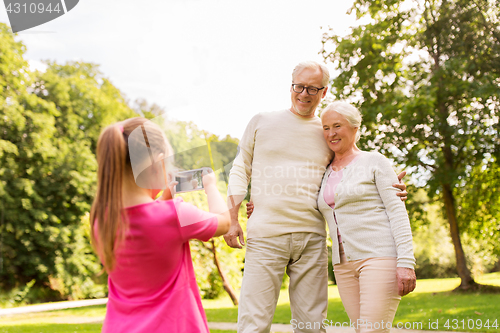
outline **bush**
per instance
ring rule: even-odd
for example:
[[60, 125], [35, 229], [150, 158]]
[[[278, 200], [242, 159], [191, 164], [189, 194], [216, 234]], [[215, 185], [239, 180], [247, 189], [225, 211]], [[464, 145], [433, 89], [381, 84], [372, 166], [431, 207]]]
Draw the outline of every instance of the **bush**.
[[82, 219], [81, 223], [73, 230], [72, 235], [68, 235], [68, 245], [56, 259], [56, 275], [49, 278], [51, 289], [59, 291], [63, 298], [71, 300], [106, 297], [107, 291], [107, 278], [106, 274], [101, 274], [102, 267], [90, 244], [90, 236], [89, 232], [90, 228], [88, 219], [90, 214], [86, 214]]
[[454, 249], [448, 229], [444, 226], [444, 221], [436, 221], [430, 224], [421, 226], [416, 230], [413, 231], [414, 251], [416, 262], [416, 274], [417, 278], [436, 278], [457, 277]]
[[64, 229], [64, 234], [66, 245], [62, 250], [55, 250], [55, 261], [56, 273], [48, 276], [48, 282], [38, 281], [34, 279], [25, 284], [19, 284], [7, 290], [0, 296], [0, 303], [7, 307], [43, 302], [66, 300], [71, 300], [106, 297], [107, 291], [107, 275], [99, 275], [101, 268], [101, 264], [91, 248], [89, 234], [88, 214], [82, 218], [81, 223], [73, 227]]
[[[448, 226], [444, 220], [437, 218], [429, 224], [420, 226], [413, 231], [414, 248], [414, 252], [416, 259], [416, 274], [418, 279], [427, 278], [440, 278], [457, 277], [455, 253]], [[471, 237], [466, 234], [462, 234], [461, 237], [463, 248], [466, 255], [467, 264], [473, 276], [477, 276], [490, 271], [494, 269], [497, 259], [492, 250], [493, 245], [484, 240]]]

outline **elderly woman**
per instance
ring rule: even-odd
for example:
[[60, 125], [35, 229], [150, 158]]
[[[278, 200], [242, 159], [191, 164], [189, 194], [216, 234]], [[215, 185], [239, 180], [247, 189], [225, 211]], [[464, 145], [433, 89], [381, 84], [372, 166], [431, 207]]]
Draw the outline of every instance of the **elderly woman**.
[[412, 245], [412, 236], [408, 215], [404, 203], [393, 193], [398, 190], [391, 185], [398, 180], [389, 160], [379, 153], [362, 151], [355, 145], [360, 137], [361, 114], [356, 108], [346, 102], [334, 102], [327, 106], [321, 116], [325, 140], [335, 155], [324, 176], [318, 199], [318, 207], [327, 221], [333, 243], [332, 248], [332, 260], [336, 280], [341, 298], [347, 313], [357, 332], [388, 332], [394, 318], [401, 297], [414, 290], [416, 283], [414, 270], [415, 262]]

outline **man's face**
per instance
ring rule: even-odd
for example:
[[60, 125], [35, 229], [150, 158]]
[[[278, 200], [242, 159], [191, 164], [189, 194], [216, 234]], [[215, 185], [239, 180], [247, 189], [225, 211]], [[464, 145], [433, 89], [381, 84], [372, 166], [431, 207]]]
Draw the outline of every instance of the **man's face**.
[[[291, 111], [300, 116], [308, 118], [313, 117], [317, 106], [325, 96], [327, 91], [326, 87], [318, 92], [316, 95], [309, 95], [306, 88], [300, 93], [293, 92], [292, 86], [290, 89], [292, 105]], [[323, 76], [320, 68], [314, 69], [305, 68], [295, 76], [293, 83], [307, 87], [323, 88], [322, 82]]]

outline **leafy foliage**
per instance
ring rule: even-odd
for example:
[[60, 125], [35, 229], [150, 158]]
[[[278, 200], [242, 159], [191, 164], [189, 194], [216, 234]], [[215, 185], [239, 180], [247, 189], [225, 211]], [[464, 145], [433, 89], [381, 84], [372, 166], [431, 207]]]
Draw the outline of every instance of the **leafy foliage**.
[[[3, 79], [1, 99], [2, 132], [0, 139], [2, 143], [1, 164], [2, 226], [2, 269], [1, 274], [3, 287], [12, 287], [16, 282], [26, 283], [34, 279], [43, 283], [48, 281], [48, 276], [55, 273], [54, 262], [60, 233], [60, 227], [64, 227], [64, 222], [45, 205], [43, 190], [52, 186], [51, 175], [57, 177], [66, 170], [61, 163], [64, 158], [57, 150], [57, 142], [52, 139], [55, 132], [55, 117], [59, 114], [53, 104], [49, 103], [29, 92], [27, 88], [33, 83], [34, 79], [23, 58], [24, 46], [20, 43], [14, 41], [6, 26], [1, 24], [1, 75]], [[43, 184], [37, 183], [40, 179], [44, 180]], [[52, 179], [55, 184], [57, 179]], [[60, 195], [58, 190], [56, 195]]]
[[[128, 106], [118, 89], [102, 75], [97, 65], [81, 62], [70, 62], [63, 65], [48, 61], [46, 72], [31, 72], [23, 56], [25, 49], [23, 44], [15, 41], [7, 26], [0, 24], [0, 212], [1, 216], [0, 261], [0, 288], [8, 291], [14, 301], [18, 303], [65, 298], [73, 299], [106, 296], [106, 275], [99, 275], [101, 265], [90, 247], [88, 213], [95, 190], [97, 166], [95, 152], [98, 137], [102, 128], [114, 122], [139, 115]], [[238, 141], [229, 137], [221, 140], [216, 136], [206, 134], [191, 123], [171, 122], [168, 133], [175, 151], [188, 153], [179, 155], [183, 167], [188, 169], [211, 165], [208, 154], [198, 154], [191, 149], [202, 146], [206, 152], [206, 135], [212, 143], [212, 152], [217, 169], [231, 163]], [[200, 286], [205, 296], [214, 297], [220, 293], [222, 284], [208, 250], [199, 244], [193, 243], [193, 256]], [[215, 241], [219, 258], [228, 269], [230, 280], [239, 283], [243, 254], [234, 255], [219, 239]], [[138, 99], [135, 109], [150, 119], [164, 113], [159, 106]], [[199, 194], [192, 194], [190, 199], [201, 208], [208, 209]], [[225, 184], [220, 181], [220, 187], [225, 190]]]
[[468, 232], [471, 237], [487, 241], [489, 252], [495, 254], [498, 258], [500, 255], [500, 248], [498, 245], [499, 234], [498, 230], [500, 223], [500, 197], [497, 192], [500, 181], [500, 167], [497, 162], [490, 162], [490, 163], [473, 168], [460, 191], [457, 195], [457, 204], [460, 217], [461, 227]]
[[2, 81], [0, 96], [0, 188], [2, 217], [1, 230], [1, 288], [8, 289], [23, 285], [34, 280], [36, 288], [58, 289], [60, 295], [49, 296], [77, 298], [103, 295], [102, 288], [93, 288], [95, 275], [101, 269], [89, 246], [82, 217], [89, 211], [95, 185], [96, 162], [94, 152], [100, 129], [109, 123], [129, 117], [135, 114], [125, 103], [118, 90], [102, 77], [96, 65], [81, 63], [71, 63], [64, 65], [50, 63], [46, 73], [32, 73], [23, 57], [25, 47], [19, 42], [15, 42], [12, 34], [4, 24], [0, 24], [0, 77]]
[[[437, 0], [415, 1], [381, 0], [375, 1], [357, 0], [352, 7], [358, 18], [365, 18], [369, 23], [352, 28], [351, 33], [344, 37], [333, 34], [324, 34], [324, 59], [333, 62], [340, 73], [332, 82], [332, 92], [336, 98], [348, 99], [359, 106], [364, 118], [362, 145], [378, 149], [417, 174], [419, 186], [425, 187], [431, 200], [441, 200], [448, 221], [456, 254], [457, 266], [464, 287], [473, 282], [467, 269], [460, 239], [461, 230], [487, 230], [492, 238], [499, 238], [498, 208], [488, 208], [495, 218], [474, 218], [478, 208], [474, 202], [485, 202], [491, 197], [487, 191], [478, 191], [478, 181], [481, 177], [481, 170], [497, 163], [500, 152], [499, 112], [500, 108], [500, 47], [499, 22], [500, 4], [491, 1]], [[488, 185], [498, 187], [498, 178], [490, 177]], [[491, 204], [498, 205], [498, 200], [491, 200]], [[475, 195], [460, 195], [466, 191]], [[498, 241], [495, 246], [498, 252]]]
[[[227, 136], [221, 139], [214, 135], [207, 135], [191, 122], [171, 122], [167, 134], [175, 153], [175, 165], [182, 169], [192, 169], [212, 166], [208, 151], [206, 138], [210, 143], [211, 151], [218, 181], [218, 189], [225, 196], [227, 188], [226, 172], [230, 167], [235, 156], [238, 140]], [[190, 241], [194, 269], [202, 297], [208, 299], [217, 298], [224, 291], [221, 277], [214, 262], [213, 252], [208, 249], [213, 245], [203, 243], [199, 241]], [[222, 239], [218, 238], [214, 240], [215, 249], [223, 270], [228, 277], [230, 285], [239, 287], [241, 283], [244, 255], [244, 250], [229, 248]], [[184, 200], [193, 204], [199, 208], [208, 211], [208, 205], [205, 194], [201, 192], [178, 193]], [[240, 220], [245, 226], [246, 216], [246, 206], [242, 205], [240, 209]]]

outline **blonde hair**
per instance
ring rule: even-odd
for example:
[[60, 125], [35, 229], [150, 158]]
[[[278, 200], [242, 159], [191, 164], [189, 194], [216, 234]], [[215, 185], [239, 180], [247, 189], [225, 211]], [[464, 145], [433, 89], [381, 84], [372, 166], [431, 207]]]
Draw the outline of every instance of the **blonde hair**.
[[307, 68], [308, 69], [320, 69], [323, 75], [322, 82], [323, 87], [325, 87], [328, 85], [330, 76], [329, 73], [328, 68], [323, 64], [318, 63], [314, 61], [304, 61], [297, 64], [292, 73], [292, 82], [294, 81], [296, 76], [303, 70]]
[[148, 135], [144, 139], [143, 145], [153, 145], [163, 151], [165, 156], [172, 156], [172, 149], [161, 129], [144, 118], [136, 117], [106, 127], [101, 133], [97, 145], [98, 178], [97, 183], [97, 189], [90, 213], [91, 239], [94, 249], [100, 256], [105, 268], [109, 273], [115, 266], [116, 261], [115, 254], [117, 249], [124, 241], [128, 225], [127, 217], [123, 213], [122, 183], [126, 177], [133, 177], [129, 148], [129, 136], [136, 128], [148, 122]]
[[358, 129], [356, 133], [356, 142], [359, 141], [361, 135], [360, 133], [360, 129], [362, 121], [362, 116], [359, 110], [355, 107], [349, 103], [344, 101], [336, 101], [327, 105], [327, 107], [323, 110], [321, 115], [321, 119], [323, 119], [324, 115], [328, 113], [333, 111], [338, 113], [345, 117], [349, 123], [353, 128], [357, 127]]

